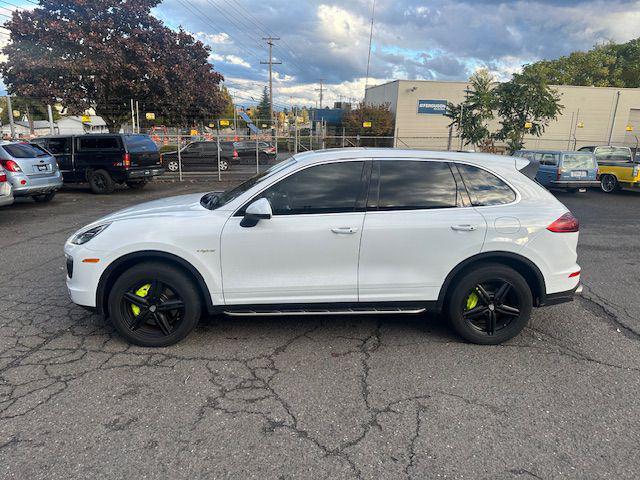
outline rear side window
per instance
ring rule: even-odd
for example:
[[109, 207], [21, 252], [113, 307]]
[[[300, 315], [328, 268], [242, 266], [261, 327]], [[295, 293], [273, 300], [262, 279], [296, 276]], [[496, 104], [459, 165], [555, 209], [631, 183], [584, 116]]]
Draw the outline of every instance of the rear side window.
[[462, 176], [474, 206], [481, 206], [498, 205], [512, 203], [516, 198], [516, 194], [507, 184], [491, 173], [485, 170], [473, 166], [462, 164], [458, 164], [458, 168]]
[[120, 148], [120, 144], [117, 137], [109, 136], [94, 136], [90, 137], [79, 137], [79, 150], [116, 150]]
[[592, 169], [596, 168], [596, 162], [594, 156], [590, 154], [579, 154], [568, 154], [564, 155], [563, 160], [563, 168], [574, 170], [579, 169]]
[[623, 163], [632, 161], [630, 149], [626, 148], [616, 147], [607, 147], [598, 147], [596, 150], [596, 157], [598, 161], [609, 162], [618, 162]]
[[355, 211], [357, 204], [362, 192], [362, 182], [364, 162], [359, 161], [324, 164], [307, 168], [284, 179], [268, 189], [260, 196], [269, 199], [274, 215], [315, 214], [350, 212]]
[[52, 138], [48, 139], [47, 148], [51, 153], [56, 154], [71, 154], [71, 138], [67, 137], [65, 138]]
[[154, 152], [158, 151], [157, 145], [153, 141], [149, 136], [145, 135], [132, 135], [124, 137], [127, 148], [129, 152]]
[[379, 176], [378, 210], [411, 210], [441, 208], [449, 208], [458, 206], [458, 194], [456, 182], [449, 165], [445, 162], [400, 160], [401, 161], [379, 161], [379, 167], [380, 171]]
[[542, 153], [538, 159], [540, 164], [542, 165], [555, 166], [559, 163], [557, 159], [558, 155], [557, 154], [549, 153]]
[[3, 145], [3, 149], [10, 155], [15, 158], [35, 158], [49, 155], [43, 148], [35, 144], [23, 143], [19, 144], [15, 144]]

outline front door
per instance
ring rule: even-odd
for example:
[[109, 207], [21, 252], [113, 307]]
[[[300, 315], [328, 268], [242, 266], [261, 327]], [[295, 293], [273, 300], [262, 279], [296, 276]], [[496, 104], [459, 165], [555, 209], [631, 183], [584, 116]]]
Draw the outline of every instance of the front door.
[[359, 302], [402, 301], [432, 301], [437, 300], [440, 289], [448, 273], [463, 260], [481, 251], [486, 231], [486, 224], [482, 216], [473, 208], [457, 170], [446, 162], [426, 160], [382, 160], [375, 163], [363, 232], [359, 266]]
[[357, 302], [358, 256], [364, 218], [364, 208], [370, 162], [360, 161], [344, 161], [311, 166], [290, 175], [254, 197], [248, 204], [260, 198], [268, 198], [274, 214], [271, 219], [261, 220], [253, 227], [240, 226], [243, 209], [228, 220], [222, 232], [221, 255], [223, 287], [226, 304], [260, 304]]

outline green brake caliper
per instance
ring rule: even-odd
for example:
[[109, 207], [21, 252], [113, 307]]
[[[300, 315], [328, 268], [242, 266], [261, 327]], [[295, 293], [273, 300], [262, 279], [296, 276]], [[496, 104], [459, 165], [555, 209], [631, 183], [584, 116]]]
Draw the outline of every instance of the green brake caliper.
[[479, 297], [474, 290], [467, 298], [465, 311], [471, 310], [477, 306], [479, 301]]
[[[136, 289], [135, 295], [136, 295], [143, 298], [147, 296], [150, 288], [151, 288], [151, 284], [145, 284], [137, 290]], [[134, 315], [134, 316], [138, 316], [140, 313], [140, 309], [137, 305], [131, 304], [131, 308]]]

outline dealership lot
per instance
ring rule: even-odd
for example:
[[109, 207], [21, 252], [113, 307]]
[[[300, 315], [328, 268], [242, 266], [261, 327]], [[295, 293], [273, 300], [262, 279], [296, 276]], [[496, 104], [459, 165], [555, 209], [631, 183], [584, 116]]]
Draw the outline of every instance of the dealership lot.
[[147, 350], [124, 343], [104, 320], [71, 304], [66, 295], [62, 243], [73, 231], [103, 214], [149, 199], [219, 188], [213, 183], [156, 183], [141, 191], [123, 189], [110, 196], [93, 196], [81, 187], [63, 190], [49, 206], [22, 201], [0, 211], [0, 477], [6, 478], [164, 477], [173, 478], [586, 478], [635, 478], [640, 467], [637, 451], [640, 434], [640, 279], [638, 275], [640, 240], [637, 231], [640, 194], [628, 192], [608, 195], [595, 191], [580, 195], [557, 194], [582, 222], [579, 259], [584, 271], [585, 296], [572, 303], [537, 310], [529, 327], [518, 338], [498, 347], [470, 345], [459, 340], [438, 316], [242, 318], [210, 318], [183, 342], [170, 348]]

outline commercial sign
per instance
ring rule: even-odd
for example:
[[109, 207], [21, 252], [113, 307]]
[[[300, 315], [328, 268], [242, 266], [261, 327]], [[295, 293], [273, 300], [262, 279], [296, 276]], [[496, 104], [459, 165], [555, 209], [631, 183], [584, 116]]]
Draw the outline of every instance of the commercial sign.
[[230, 121], [228, 120], [223, 119], [219, 121], [220, 126], [228, 126], [230, 125]]
[[372, 122], [370, 121], [366, 121], [364, 122], [363, 123], [363, 128], [371, 128], [372, 126]]
[[155, 120], [155, 113], [153, 112], [146, 112], [145, 116], [146, 120]]
[[427, 114], [444, 115], [446, 112], [447, 100], [418, 100], [418, 114]]

